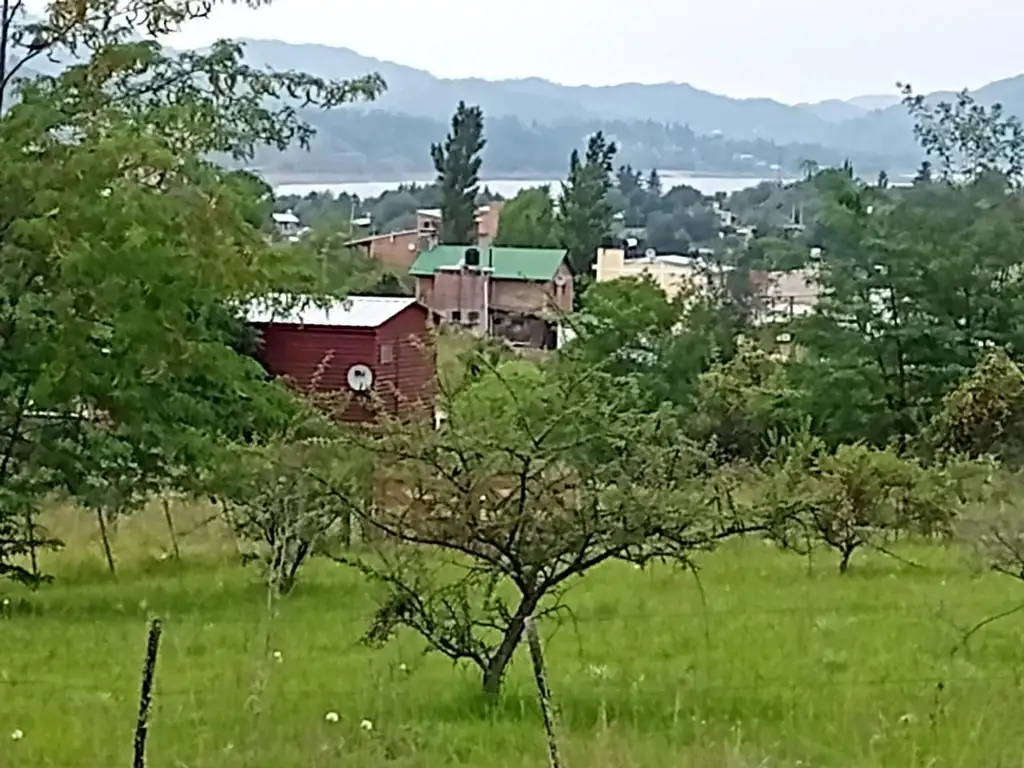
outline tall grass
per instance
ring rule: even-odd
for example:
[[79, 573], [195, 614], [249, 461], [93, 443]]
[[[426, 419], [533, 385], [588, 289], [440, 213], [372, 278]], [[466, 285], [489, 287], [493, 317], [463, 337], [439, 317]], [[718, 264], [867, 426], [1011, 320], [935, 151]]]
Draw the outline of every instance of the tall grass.
[[[692, 576], [666, 567], [641, 570], [614, 563], [600, 569], [571, 592], [565, 626], [541, 625], [550, 687], [558, 709], [558, 736], [565, 766], [678, 766], [695, 768], [773, 766], [907, 766], [1024, 766], [1024, 618], [1015, 615], [984, 628], [962, 651], [952, 654], [968, 626], [1024, 600], [1024, 585], [1005, 577], [974, 574], [955, 550], [919, 547], [900, 551], [926, 568], [913, 568], [877, 552], [857, 555], [847, 576], [838, 576], [833, 558], [822, 555], [811, 564], [756, 541], [743, 541], [702, 558], [703, 597]], [[0, 587], [12, 602], [11, 617], [0, 621], [0, 766], [101, 768], [128, 763], [137, 703], [139, 654], [145, 643], [146, 617], [155, 612], [165, 619], [148, 753], [154, 768], [307, 768], [311, 766], [545, 766], [548, 755], [529, 657], [522, 648], [499, 705], [485, 706], [474, 672], [422, 654], [416, 638], [407, 636], [380, 652], [359, 643], [373, 609], [373, 595], [359, 578], [341, 566], [318, 561], [301, 574], [295, 593], [277, 603], [267, 655], [267, 593], [258, 571], [241, 569], [230, 534], [216, 523], [188, 532], [210, 517], [207, 508], [175, 509], [181, 560], [174, 560], [162, 511], [158, 504], [118, 526], [113, 542], [121, 570], [116, 581], [106, 572], [94, 522], [87, 514], [65, 508], [45, 522], [71, 541], [64, 553], [42, 556], [41, 567], [56, 573], [56, 583], [33, 594]], [[251, 715], [254, 669], [265, 663], [258, 719]]]

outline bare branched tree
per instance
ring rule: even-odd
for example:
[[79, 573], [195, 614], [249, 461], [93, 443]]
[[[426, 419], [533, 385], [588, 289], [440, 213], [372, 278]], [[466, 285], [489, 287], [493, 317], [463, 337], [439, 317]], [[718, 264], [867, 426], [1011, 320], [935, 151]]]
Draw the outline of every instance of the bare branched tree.
[[520, 360], [493, 363], [476, 354], [455, 388], [442, 388], [439, 405], [447, 415], [440, 429], [427, 424], [386, 421], [370, 436], [350, 438], [375, 457], [375, 503], [358, 511], [366, 523], [381, 533], [366, 556], [341, 558], [383, 586], [383, 597], [367, 641], [383, 643], [401, 627], [411, 628], [425, 639], [429, 649], [479, 667], [485, 693], [497, 695], [530, 616], [542, 618], [558, 611], [568, 583], [609, 560], [622, 559], [642, 564], [656, 558], [692, 566], [692, 556], [731, 535], [756, 527], [721, 499], [711, 478], [714, 467], [684, 436], [673, 410], [642, 413], [636, 406], [642, 399], [628, 379], [614, 378], [560, 358], [540, 367]]

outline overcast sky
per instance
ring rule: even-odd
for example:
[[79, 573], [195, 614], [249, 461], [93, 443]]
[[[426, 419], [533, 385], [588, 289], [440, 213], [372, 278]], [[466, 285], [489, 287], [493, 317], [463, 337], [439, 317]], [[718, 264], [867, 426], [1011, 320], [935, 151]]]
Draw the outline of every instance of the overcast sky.
[[435, 0], [427, 4], [413, 0], [276, 0], [273, 6], [256, 11], [235, 7], [220, 7], [211, 19], [194, 22], [169, 43], [196, 47], [222, 37], [254, 37], [345, 46], [363, 54], [421, 68], [443, 77], [475, 76], [490, 79], [538, 76], [566, 84], [677, 81], [736, 97], [765, 96], [788, 102], [893, 92], [896, 79], [912, 82], [918, 91], [972, 87], [1024, 72], [1024, 48], [1019, 40], [1024, 21], [1024, 4], [1015, 0], [609, 0]]

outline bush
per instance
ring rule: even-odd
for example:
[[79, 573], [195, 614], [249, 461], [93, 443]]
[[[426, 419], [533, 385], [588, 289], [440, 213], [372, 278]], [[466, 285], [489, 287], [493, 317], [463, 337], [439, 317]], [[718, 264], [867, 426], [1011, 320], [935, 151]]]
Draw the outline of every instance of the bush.
[[370, 466], [351, 451], [340, 453], [336, 444], [321, 439], [302, 442], [283, 442], [264, 445], [237, 447], [210, 483], [219, 500], [224, 504], [228, 519], [237, 537], [253, 546], [243, 557], [244, 562], [260, 562], [267, 582], [281, 595], [293, 590], [301, 565], [339, 536], [347, 544], [351, 534], [352, 506], [366, 499], [370, 486]]
[[846, 573], [853, 552], [862, 547], [881, 547], [901, 533], [948, 536], [963, 502], [962, 487], [953, 475], [940, 467], [925, 467], [892, 451], [857, 444], [842, 446], [834, 453], [815, 451], [793, 452], [766, 466], [762, 503], [787, 523], [774, 532], [777, 540], [784, 547], [806, 554], [814, 544], [823, 544], [840, 554], [839, 572]]

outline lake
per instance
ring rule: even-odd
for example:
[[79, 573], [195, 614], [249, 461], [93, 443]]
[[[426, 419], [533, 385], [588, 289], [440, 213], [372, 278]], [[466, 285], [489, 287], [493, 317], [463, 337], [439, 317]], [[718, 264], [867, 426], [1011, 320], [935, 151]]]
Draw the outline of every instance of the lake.
[[[432, 180], [420, 178], [403, 181], [379, 181], [334, 182], [326, 181], [314, 183], [282, 184], [275, 186], [275, 194], [305, 196], [313, 192], [329, 191], [335, 194], [345, 193], [357, 195], [361, 198], [375, 197], [387, 190], [396, 188], [399, 184], [428, 183]], [[660, 173], [664, 190], [685, 184], [693, 187], [705, 194], [720, 192], [730, 193], [754, 186], [766, 180], [759, 178], [693, 175], [685, 173], [665, 171]], [[481, 181], [482, 185], [507, 198], [511, 197], [524, 188], [550, 185], [556, 190], [561, 180], [492, 179]], [[767, 180], [779, 181], [775, 178]]]

